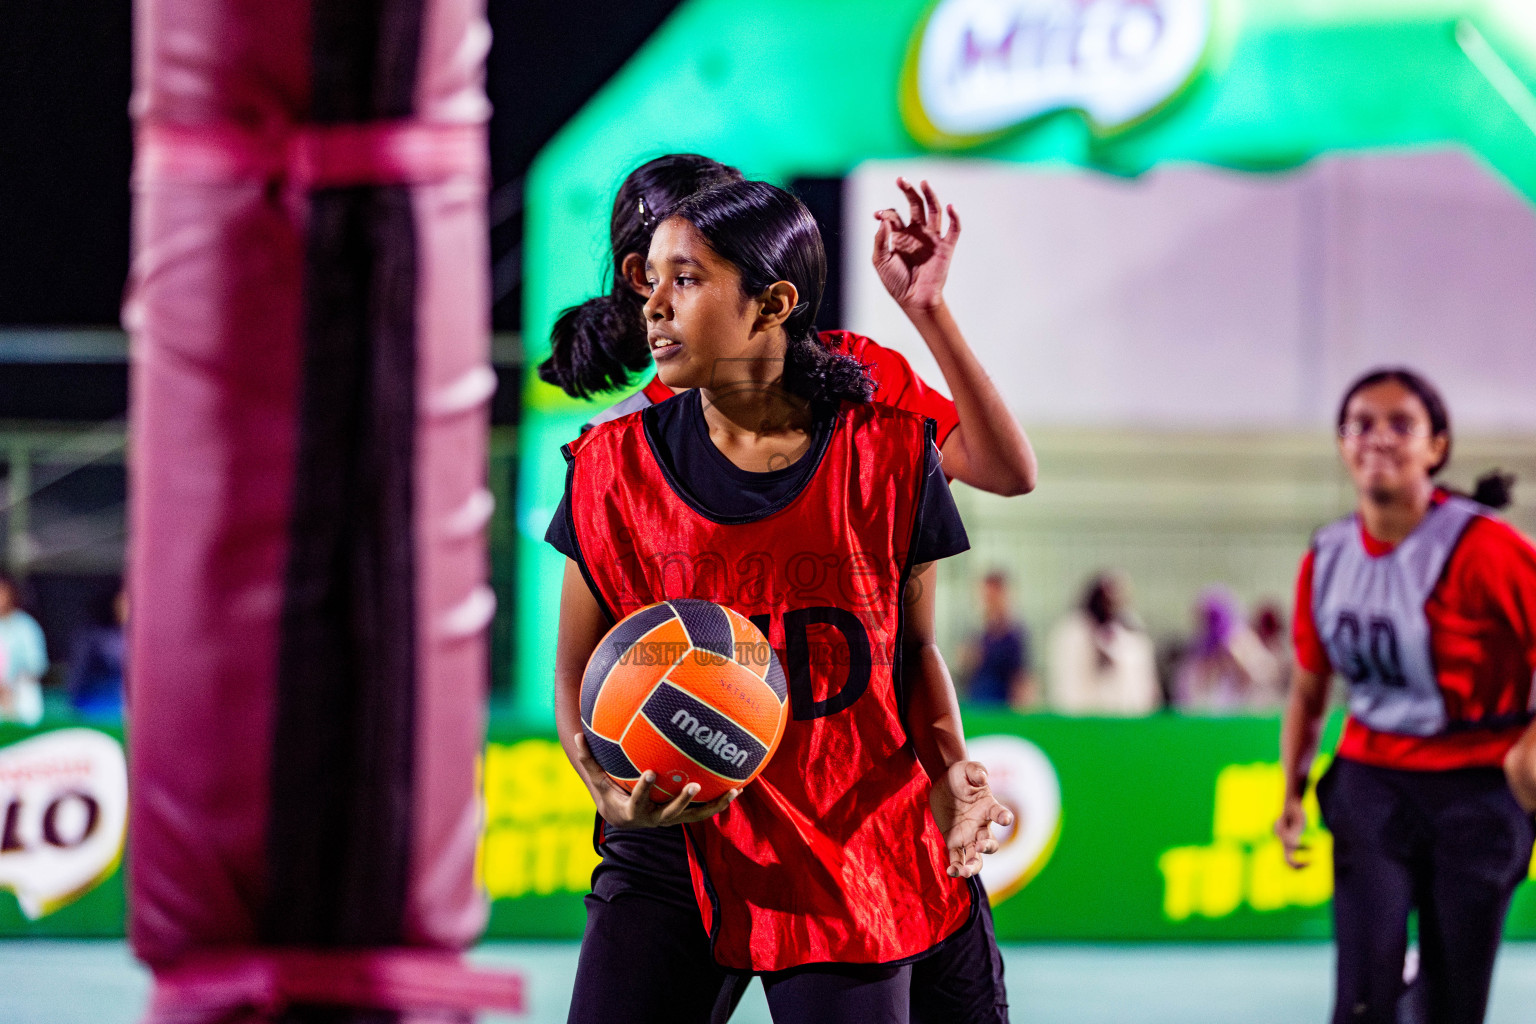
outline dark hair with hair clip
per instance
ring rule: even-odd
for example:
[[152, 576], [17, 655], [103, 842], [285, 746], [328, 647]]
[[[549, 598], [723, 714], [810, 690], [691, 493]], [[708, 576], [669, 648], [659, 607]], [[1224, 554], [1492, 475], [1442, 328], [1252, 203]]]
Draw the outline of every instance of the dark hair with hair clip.
[[[1357, 379], [1347, 390], [1339, 406], [1335, 428], [1343, 430], [1350, 401], [1361, 391], [1384, 383], [1396, 383], [1413, 393], [1422, 404], [1430, 421], [1432, 436], [1446, 438], [1446, 453], [1437, 464], [1430, 469], [1431, 476], [1439, 473], [1450, 461], [1452, 437], [1448, 408], [1438, 389], [1422, 375], [1406, 367], [1388, 367], [1374, 370]], [[1479, 477], [1471, 494], [1465, 496], [1494, 509], [1502, 509], [1510, 505], [1515, 477], [1496, 469]]]
[[787, 392], [817, 403], [868, 402], [875, 389], [866, 367], [855, 358], [830, 351], [818, 338], [815, 321], [825, 285], [826, 259], [819, 228], [807, 208], [793, 195], [764, 181], [734, 181], [713, 186], [683, 201], [670, 215], [692, 223], [716, 254], [739, 269], [743, 294], [757, 296], [778, 280], [794, 284], [800, 300], [783, 325], [788, 339], [782, 383]]
[[681, 200], [710, 185], [742, 178], [739, 170], [698, 154], [670, 154], [645, 163], [628, 174], [615, 196], [610, 223], [610, 292], [562, 311], [551, 331], [551, 355], [537, 368], [540, 378], [579, 399], [630, 385], [633, 375], [651, 364], [642, 312], [644, 298], [633, 290], [623, 274], [623, 262], [630, 253], [645, 259], [655, 228]]

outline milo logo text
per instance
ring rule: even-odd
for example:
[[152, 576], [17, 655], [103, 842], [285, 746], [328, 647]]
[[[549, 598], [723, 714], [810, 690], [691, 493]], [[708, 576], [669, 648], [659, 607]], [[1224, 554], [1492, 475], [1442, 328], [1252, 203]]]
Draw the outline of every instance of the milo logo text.
[[1126, 126], [1156, 109], [1188, 82], [1202, 58], [1210, 32], [1210, 0], [939, 0], [924, 23], [903, 75], [902, 112], [911, 132], [923, 144], [941, 147], [971, 145], [997, 132], [1054, 110], [1078, 109], [1101, 131]]

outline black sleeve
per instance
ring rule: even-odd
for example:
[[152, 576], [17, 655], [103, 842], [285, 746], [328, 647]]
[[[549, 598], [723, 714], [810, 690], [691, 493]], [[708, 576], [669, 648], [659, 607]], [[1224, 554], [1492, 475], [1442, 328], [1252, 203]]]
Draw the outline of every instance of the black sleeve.
[[578, 560], [578, 550], [575, 539], [570, 529], [570, 520], [569, 511], [570, 495], [568, 490], [563, 495], [555, 513], [545, 533], [544, 540], [570, 559]]
[[942, 458], [936, 446], [930, 443], [928, 447], [926, 466], [926, 478], [918, 533], [915, 540], [911, 563], [917, 565], [960, 554], [970, 548], [969, 540], [942, 468]]

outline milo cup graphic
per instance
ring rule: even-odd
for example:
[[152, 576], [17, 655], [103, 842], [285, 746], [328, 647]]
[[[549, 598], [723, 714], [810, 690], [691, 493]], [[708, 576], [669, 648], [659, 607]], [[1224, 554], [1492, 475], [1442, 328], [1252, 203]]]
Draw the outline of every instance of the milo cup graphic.
[[122, 856], [127, 818], [127, 772], [123, 749], [116, 739], [95, 729], [73, 728], [52, 731], [0, 748], [0, 888], [12, 890], [25, 917], [36, 921], [81, 897], [114, 872]]

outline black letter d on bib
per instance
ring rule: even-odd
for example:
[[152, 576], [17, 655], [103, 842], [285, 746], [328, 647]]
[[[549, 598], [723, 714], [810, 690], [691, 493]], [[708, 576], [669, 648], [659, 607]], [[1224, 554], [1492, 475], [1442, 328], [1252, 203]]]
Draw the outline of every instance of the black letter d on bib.
[[[867, 689], [871, 674], [871, 655], [867, 633], [856, 615], [838, 607], [812, 607], [785, 612], [783, 617], [791, 704], [794, 721], [805, 721], [832, 715], [850, 707]], [[848, 672], [843, 688], [823, 701], [813, 700], [812, 663], [808, 628], [815, 624], [830, 625], [843, 635], [848, 649]]]

